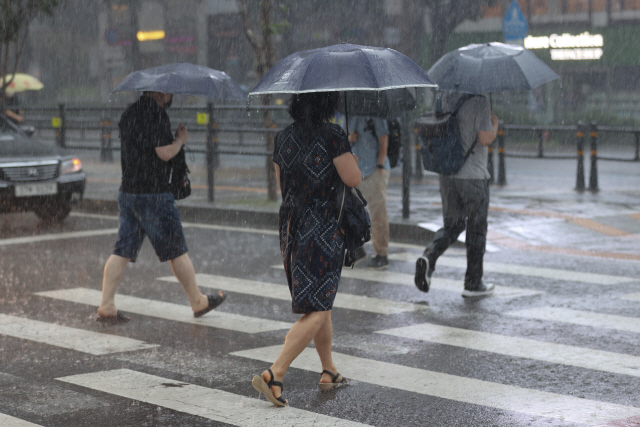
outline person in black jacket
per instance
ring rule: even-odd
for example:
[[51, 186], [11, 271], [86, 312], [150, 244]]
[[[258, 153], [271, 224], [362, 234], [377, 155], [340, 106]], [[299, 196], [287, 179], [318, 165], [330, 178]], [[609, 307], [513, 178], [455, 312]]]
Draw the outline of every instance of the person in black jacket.
[[176, 132], [172, 133], [169, 118], [165, 109], [171, 104], [172, 94], [157, 92], [146, 92], [124, 111], [120, 121], [122, 181], [118, 197], [120, 225], [114, 251], [105, 264], [102, 291], [102, 301], [98, 309], [97, 321], [113, 323], [128, 321], [128, 317], [117, 311], [114, 300], [116, 291], [128, 262], [135, 262], [145, 236], [148, 236], [155, 251], [161, 262], [169, 261], [173, 272], [187, 296], [196, 318], [200, 317], [220, 305], [227, 296], [221, 290], [215, 295], [203, 295], [196, 284], [195, 271], [189, 256], [180, 218], [173, 195], [169, 188], [170, 160], [180, 153], [188, 138], [188, 132], [181, 122]]

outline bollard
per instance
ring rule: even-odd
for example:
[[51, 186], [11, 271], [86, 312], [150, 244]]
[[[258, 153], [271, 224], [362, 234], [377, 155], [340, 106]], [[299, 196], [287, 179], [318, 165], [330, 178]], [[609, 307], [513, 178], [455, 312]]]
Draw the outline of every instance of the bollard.
[[59, 119], [58, 125], [55, 136], [56, 136], [56, 143], [58, 146], [63, 148], [66, 147], [66, 131], [65, 108], [65, 104], [59, 104], [59, 114], [58, 121]]
[[633, 135], [635, 135], [635, 152], [634, 161], [640, 161], [640, 133], [638, 132], [637, 132]]
[[494, 184], [495, 180], [494, 173], [494, 169], [493, 148], [493, 141], [488, 147], [488, 155], [487, 168], [489, 172], [490, 176], [489, 181], [490, 184]]
[[103, 117], [100, 121], [101, 133], [100, 160], [103, 162], [113, 162], [113, 155], [111, 135], [111, 127], [112, 123], [110, 119]]
[[538, 152], [537, 157], [540, 158], [544, 157], [543, 146], [543, 130], [539, 130], [537, 131], [538, 137]]
[[414, 179], [418, 180], [422, 180], [423, 176], [424, 176], [423, 169], [422, 153], [421, 151], [422, 147], [420, 141], [424, 140], [418, 134], [418, 128], [414, 128], [414, 134], [416, 135], [415, 146], [415, 158]]
[[590, 147], [591, 151], [590, 164], [589, 191], [594, 192], [594, 193], [599, 191], [598, 186], [597, 159], [597, 135], [598, 137], [597, 124], [593, 121], [590, 126]]
[[498, 180], [497, 184], [501, 186], [507, 185], [506, 184], [505, 156], [505, 131], [501, 120], [498, 131]]
[[585, 187], [584, 168], [584, 155], [583, 151], [584, 145], [584, 135], [585, 135], [583, 122], [579, 120], [577, 127], [577, 157], [578, 161], [577, 168], [576, 191], [584, 191]]
[[209, 202], [214, 202], [214, 177], [215, 159], [217, 152], [217, 148], [213, 112], [213, 104], [208, 101], [207, 106], [208, 119], [206, 125], [207, 125], [206, 142], [206, 155], [207, 177], [207, 194]]

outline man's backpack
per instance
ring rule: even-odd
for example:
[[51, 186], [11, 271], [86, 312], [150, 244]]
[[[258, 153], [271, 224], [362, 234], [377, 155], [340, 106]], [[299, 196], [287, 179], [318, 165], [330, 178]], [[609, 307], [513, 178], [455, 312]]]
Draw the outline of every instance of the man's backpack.
[[[387, 121], [388, 128], [389, 132], [388, 137], [388, 144], [387, 155], [391, 168], [395, 168], [397, 166], [401, 151], [402, 146], [401, 141], [401, 126], [397, 119]], [[371, 132], [377, 141], [378, 138], [373, 121], [373, 119], [369, 118], [366, 123], [364, 130]]]
[[459, 171], [471, 153], [478, 141], [477, 138], [466, 153], [463, 148], [461, 136], [457, 118], [457, 112], [464, 103], [475, 95], [464, 94], [459, 99], [451, 112], [442, 112], [441, 97], [437, 97], [435, 111], [424, 116], [417, 121], [418, 133], [422, 140], [422, 156], [425, 169], [443, 175], [453, 175]]
[[183, 146], [180, 150], [170, 161], [169, 187], [175, 198], [177, 200], [183, 199], [187, 197], [191, 194], [191, 186], [188, 174], [190, 171], [187, 165], [184, 148]]

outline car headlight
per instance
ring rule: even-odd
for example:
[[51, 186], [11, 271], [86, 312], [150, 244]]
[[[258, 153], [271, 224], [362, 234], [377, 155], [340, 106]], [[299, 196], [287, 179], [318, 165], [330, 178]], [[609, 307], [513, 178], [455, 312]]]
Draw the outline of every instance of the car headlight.
[[61, 175], [74, 173], [82, 171], [82, 167], [80, 159], [76, 158], [71, 159], [62, 161], [60, 168], [60, 173]]

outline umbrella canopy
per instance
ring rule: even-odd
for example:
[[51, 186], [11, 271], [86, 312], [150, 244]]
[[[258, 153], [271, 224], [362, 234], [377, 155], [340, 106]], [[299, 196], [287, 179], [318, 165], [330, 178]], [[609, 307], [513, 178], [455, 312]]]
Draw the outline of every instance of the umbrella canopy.
[[349, 114], [362, 116], [386, 118], [392, 118], [403, 112], [416, 108], [416, 101], [411, 89], [407, 88], [391, 89], [378, 92], [370, 91], [349, 91], [347, 108], [345, 111], [345, 104], [341, 101], [337, 110], [343, 113], [348, 112]]
[[294, 53], [283, 59], [269, 70], [249, 95], [335, 91], [368, 90], [376, 91], [389, 89], [411, 87], [437, 87], [424, 70], [408, 57], [392, 49], [376, 47], [369, 47], [343, 43], [322, 48]]
[[11, 83], [7, 86], [5, 90], [7, 95], [11, 96], [16, 93], [23, 92], [29, 90], [39, 90], [43, 88], [43, 85], [37, 78], [27, 74], [19, 73], [13, 74], [13, 79], [11, 81], [11, 75], [6, 75], [3, 80], [7, 83], [10, 79]]
[[447, 53], [432, 66], [428, 72], [438, 85], [440, 89], [475, 94], [482, 94], [507, 90], [531, 90], [547, 82], [560, 78], [557, 74], [533, 53], [522, 47], [495, 42], [484, 44], [472, 44]]
[[187, 63], [174, 63], [138, 71], [131, 73], [119, 84], [111, 92], [132, 91], [151, 91], [176, 94], [201, 96], [219, 100], [246, 100], [246, 95], [237, 83], [224, 72], [198, 65]]

